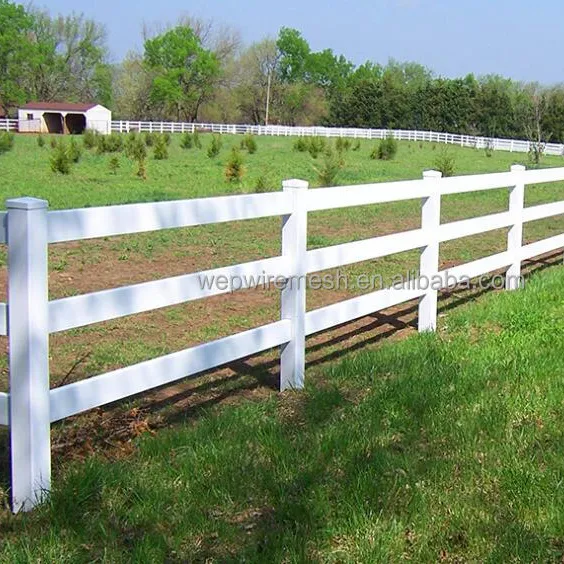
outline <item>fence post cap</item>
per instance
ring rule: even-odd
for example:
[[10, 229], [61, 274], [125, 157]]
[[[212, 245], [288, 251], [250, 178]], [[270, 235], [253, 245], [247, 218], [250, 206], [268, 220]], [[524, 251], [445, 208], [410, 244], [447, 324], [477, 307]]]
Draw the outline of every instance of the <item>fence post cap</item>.
[[39, 209], [44, 209], [48, 207], [48, 201], [41, 199], [30, 197], [23, 197], [21, 198], [9, 199], [5, 201], [7, 209], [34, 210]]
[[282, 182], [283, 188], [284, 190], [295, 189], [308, 189], [309, 185], [309, 182], [303, 180], [297, 179], [288, 179], [290, 180], [285, 180]]
[[512, 165], [511, 167], [511, 171], [514, 172], [522, 172], [526, 170], [526, 168], [524, 165], [520, 165], [516, 164], [518, 165]]
[[423, 173], [423, 177], [426, 178], [441, 178], [442, 176], [442, 172], [434, 170], [425, 170]]

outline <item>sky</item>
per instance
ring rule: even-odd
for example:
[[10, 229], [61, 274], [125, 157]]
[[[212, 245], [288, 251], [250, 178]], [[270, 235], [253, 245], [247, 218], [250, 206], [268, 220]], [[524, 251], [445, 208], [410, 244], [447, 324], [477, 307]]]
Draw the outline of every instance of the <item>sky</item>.
[[414, 61], [429, 67], [438, 75], [449, 77], [463, 76], [471, 72], [477, 75], [496, 73], [519, 80], [540, 82], [546, 84], [564, 82], [564, 0], [353, 0], [335, 2], [331, 0], [283, 0], [279, 1], [239, 0], [95, 0], [50, 0], [42, 4], [40, 0], [35, 0], [35, 6], [47, 8], [51, 14], [82, 12], [106, 25], [112, 62], [119, 62], [130, 49], [142, 49], [141, 30], [144, 23], [174, 23], [181, 15], [191, 15], [231, 26], [240, 31], [245, 45], [269, 36], [274, 38], [282, 25], [299, 29], [315, 51], [330, 48], [337, 54], [343, 54], [356, 65], [368, 60], [384, 63], [391, 58], [401, 61]]

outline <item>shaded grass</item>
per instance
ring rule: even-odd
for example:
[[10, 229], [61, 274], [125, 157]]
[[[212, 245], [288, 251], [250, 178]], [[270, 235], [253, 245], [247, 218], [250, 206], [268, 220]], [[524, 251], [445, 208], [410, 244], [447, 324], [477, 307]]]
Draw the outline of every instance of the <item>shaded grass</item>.
[[137, 440], [132, 457], [112, 463], [94, 455], [84, 464], [68, 464], [59, 472], [51, 501], [32, 515], [2, 517], [1, 559], [7, 561], [116, 562], [187, 561], [309, 561], [362, 562], [411, 560], [418, 561], [557, 561], [564, 552], [563, 432], [564, 398], [562, 356], [564, 352], [564, 270], [560, 268], [534, 276], [522, 292], [494, 294], [441, 318], [439, 334], [425, 334], [381, 346], [379, 350], [351, 355], [330, 370], [308, 372], [306, 392], [204, 411], [200, 418]]

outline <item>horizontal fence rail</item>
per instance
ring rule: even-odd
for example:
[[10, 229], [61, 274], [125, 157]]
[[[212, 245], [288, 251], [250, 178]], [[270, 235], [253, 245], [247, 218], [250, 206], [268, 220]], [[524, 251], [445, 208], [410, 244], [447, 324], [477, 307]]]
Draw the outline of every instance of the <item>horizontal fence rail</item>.
[[[431, 170], [418, 180], [326, 188], [309, 190], [306, 181], [285, 180], [282, 191], [266, 194], [228, 196], [181, 201], [134, 204], [49, 212], [46, 201], [30, 198], [10, 199], [0, 221], [0, 240], [8, 243], [8, 304], [0, 304], [0, 334], [9, 335], [10, 394], [0, 393], [0, 424], [11, 427], [12, 504], [15, 511], [31, 509], [50, 488], [50, 427], [51, 423], [275, 347], [280, 347], [280, 389], [304, 387], [305, 337], [409, 301], [419, 300], [419, 331], [435, 330], [437, 314], [437, 292], [443, 288], [500, 270], [506, 271], [506, 289], [517, 289], [523, 261], [564, 247], [564, 233], [523, 246], [523, 224], [564, 214], [564, 201], [524, 207], [525, 185], [564, 181], [564, 168], [529, 170], [517, 165], [510, 172], [446, 178]], [[281, 255], [255, 261], [54, 300], [48, 300], [47, 246], [52, 243], [278, 216], [282, 218]], [[280, 320], [266, 325], [50, 390], [48, 334], [263, 285], [265, 280], [282, 279]], [[421, 201], [421, 225], [416, 229], [315, 249], [307, 249], [308, 212], [378, 204], [412, 199]], [[419, 278], [352, 298], [311, 311], [306, 310], [306, 275], [413, 250], [420, 251]], [[509, 189], [509, 210], [441, 224], [440, 217], [441, 197], [447, 195], [498, 189]], [[441, 271], [439, 267], [439, 244], [499, 229], [507, 229], [507, 250]], [[436, 278], [436, 285], [422, 287], [423, 278]], [[240, 280], [236, 288], [229, 283], [235, 278]], [[221, 286], [216, 282], [221, 278], [227, 282]]]
[[[528, 153], [535, 144], [531, 141], [476, 136], [444, 132], [386, 129], [308, 126], [260, 125], [177, 122], [161, 122], [130, 120], [112, 120], [109, 127], [112, 132], [127, 133], [131, 131], [167, 133], [182, 133], [198, 131], [220, 134], [250, 134], [266, 136], [317, 136], [333, 138], [342, 137], [358, 139], [382, 139], [390, 135], [400, 141], [431, 142], [449, 144], [480, 149], [487, 149], [513, 152]], [[18, 131], [24, 133], [36, 130], [38, 128], [31, 128], [26, 120], [10, 119], [0, 119], [0, 131]], [[547, 155], [564, 156], [564, 144], [556, 143], [541, 143], [542, 152]], [[95, 126], [99, 131], [106, 131], [100, 126]]]

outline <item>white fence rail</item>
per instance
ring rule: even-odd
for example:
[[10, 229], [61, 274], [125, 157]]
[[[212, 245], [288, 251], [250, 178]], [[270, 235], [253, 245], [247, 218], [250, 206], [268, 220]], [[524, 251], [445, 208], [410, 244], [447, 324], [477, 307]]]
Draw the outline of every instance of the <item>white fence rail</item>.
[[[564, 201], [524, 208], [525, 184], [564, 181], [564, 168], [525, 171], [523, 166], [513, 166], [510, 172], [441, 179], [439, 172], [427, 171], [421, 180], [308, 190], [307, 182], [296, 180], [284, 181], [282, 192], [58, 211], [48, 211], [47, 202], [31, 198], [9, 200], [0, 218], [0, 242], [8, 242], [8, 304], [0, 304], [0, 334], [9, 336], [10, 394], [0, 393], [0, 424], [11, 427], [12, 504], [15, 511], [31, 509], [50, 488], [50, 423], [274, 347], [281, 346], [280, 389], [299, 388], [304, 386], [306, 336], [407, 301], [419, 299], [419, 329], [424, 332], [436, 328], [438, 289], [500, 269], [507, 269], [506, 288], [517, 289], [522, 260], [564, 247], [564, 233], [527, 245], [522, 244], [523, 223], [564, 214]], [[111, 319], [203, 298], [233, 290], [230, 286], [204, 285], [198, 282], [206, 277], [247, 280], [241, 287], [260, 285], [261, 275], [286, 279], [282, 294], [280, 321], [50, 390], [48, 334]], [[48, 244], [61, 242], [271, 216], [282, 216], [281, 255], [248, 263], [49, 301], [47, 260]], [[421, 249], [420, 280], [427, 279], [427, 286], [413, 282], [380, 290], [307, 312], [305, 275], [413, 249]], [[353, 206], [377, 204], [415, 198], [422, 200], [420, 229], [312, 250], [307, 249], [308, 212]], [[441, 196], [504, 187], [510, 190], [509, 211], [444, 224], [440, 222]], [[439, 272], [439, 243], [505, 227], [509, 227], [506, 251]], [[434, 277], [440, 284], [428, 284]]]
[[[357, 128], [283, 126], [275, 125], [264, 126], [260, 125], [225, 124], [175, 122], [159, 122], [128, 120], [113, 120], [111, 124], [111, 131], [125, 133], [132, 131], [170, 133], [181, 133], [197, 131], [206, 131], [219, 134], [242, 134], [251, 133], [256, 135], [277, 136], [301, 136], [344, 137], [358, 139], [382, 139], [390, 135], [400, 141], [432, 142], [449, 144], [480, 149], [490, 148], [496, 150], [525, 153], [530, 151], [532, 145], [530, 141], [476, 136], [429, 131], [400, 130]], [[0, 119], [0, 131], [30, 131], [24, 120], [20, 122], [16, 119]], [[556, 156], [564, 156], [564, 144], [554, 143], [543, 143], [542, 147], [544, 154]]]

